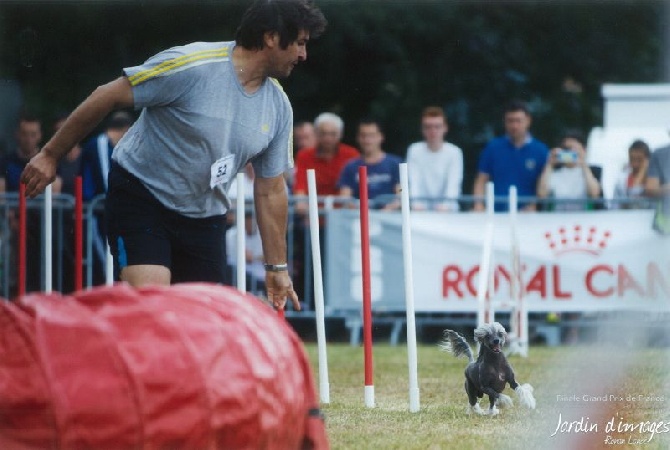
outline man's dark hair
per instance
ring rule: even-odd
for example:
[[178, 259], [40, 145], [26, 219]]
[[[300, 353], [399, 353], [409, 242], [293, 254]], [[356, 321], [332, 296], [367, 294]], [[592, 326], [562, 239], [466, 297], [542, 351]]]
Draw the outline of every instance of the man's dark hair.
[[524, 113], [529, 116], [531, 115], [530, 110], [526, 102], [521, 100], [515, 99], [507, 103], [503, 110], [503, 114], [514, 112], [518, 112], [520, 111]]
[[562, 142], [566, 139], [573, 139], [577, 141], [584, 147], [586, 147], [586, 138], [584, 134], [581, 130], [575, 129], [572, 129], [565, 131], [562, 136], [561, 141]]
[[41, 126], [41, 120], [37, 115], [32, 112], [27, 110], [23, 110], [20, 114], [18, 119], [18, 123], [27, 122], [35, 123], [36, 122], [40, 124]]
[[384, 134], [384, 130], [380, 121], [373, 117], [364, 117], [358, 121], [358, 128], [359, 130], [361, 126], [370, 125], [375, 125], [382, 134]]
[[316, 38], [322, 34], [325, 29], [327, 22], [321, 11], [315, 6], [311, 0], [256, 0], [245, 13], [236, 32], [235, 39], [237, 44], [247, 49], [262, 49], [264, 45], [264, 36], [266, 32], [275, 32], [279, 34], [281, 48], [285, 49], [298, 38], [299, 33], [303, 30], [309, 33], [310, 38]]

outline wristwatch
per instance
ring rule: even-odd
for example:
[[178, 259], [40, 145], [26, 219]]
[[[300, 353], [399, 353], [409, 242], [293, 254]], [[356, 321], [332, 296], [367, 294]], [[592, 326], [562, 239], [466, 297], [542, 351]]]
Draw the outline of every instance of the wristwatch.
[[275, 272], [287, 271], [288, 269], [288, 264], [285, 263], [281, 264], [266, 264], [268, 263], [264, 264], [264, 267], [266, 271]]

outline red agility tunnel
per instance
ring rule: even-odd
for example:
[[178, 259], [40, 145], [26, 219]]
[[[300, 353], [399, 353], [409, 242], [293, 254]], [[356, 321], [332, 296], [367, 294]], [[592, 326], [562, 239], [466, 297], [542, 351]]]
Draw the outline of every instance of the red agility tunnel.
[[254, 298], [228, 287], [200, 284], [184, 284], [170, 287], [135, 289], [121, 285], [96, 289], [70, 296], [38, 294], [25, 296], [15, 303], [0, 300], [0, 449], [304, 449], [329, 447], [320, 413], [310, 365], [297, 335], [277, 313]]

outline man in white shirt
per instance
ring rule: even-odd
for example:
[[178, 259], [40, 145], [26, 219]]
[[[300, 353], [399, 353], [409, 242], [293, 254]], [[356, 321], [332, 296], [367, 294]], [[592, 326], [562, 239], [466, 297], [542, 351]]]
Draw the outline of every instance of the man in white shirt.
[[422, 111], [421, 125], [424, 141], [411, 144], [407, 152], [408, 175], [413, 209], [429, 209], [441, 211], [459, 211], [457, 199], [461, 194], [463, 174], [463, 158], [462, 149], [444, 140], [448, 130], [447, 118], [441, 107], [427, 107]]

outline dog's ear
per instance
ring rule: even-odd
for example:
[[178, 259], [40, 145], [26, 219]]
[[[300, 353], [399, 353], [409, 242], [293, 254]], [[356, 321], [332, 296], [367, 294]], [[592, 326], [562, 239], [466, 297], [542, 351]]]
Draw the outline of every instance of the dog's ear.
[[484, 343], [484, 338], [488, 335], [489, 331], [489, 329], [487, 325], [484, 325], [480, 326], [474, 330], [474, 338], [476, 342], [480, 343]]

